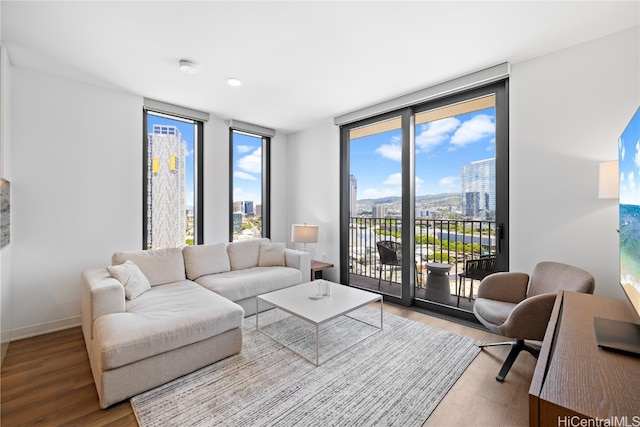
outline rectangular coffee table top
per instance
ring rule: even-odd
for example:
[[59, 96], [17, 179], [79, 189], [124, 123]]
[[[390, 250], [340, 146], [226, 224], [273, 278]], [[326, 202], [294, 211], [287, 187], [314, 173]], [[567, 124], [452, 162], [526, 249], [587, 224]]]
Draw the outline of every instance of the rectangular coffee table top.
[[321, 299], [311, 299], [310, 297], [318, 294], [318, 283], [327, 282], [323, 280], [315, 280], [258, 296], [257, 298], [310, 322], [316, 324], [320, 324], [330, 320], [375, 301], [382, 301], [382, 296], [374, 293], [331, 282], [331, 296], [325, 296]]

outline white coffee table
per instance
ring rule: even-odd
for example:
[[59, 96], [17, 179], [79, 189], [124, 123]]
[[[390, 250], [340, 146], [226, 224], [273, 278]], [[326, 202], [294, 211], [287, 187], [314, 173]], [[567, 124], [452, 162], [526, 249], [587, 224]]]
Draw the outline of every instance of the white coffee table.
[[[381, 295], [366, 291], [330, 282], [331, 290], [331, 296], [325, 296], [321, 299], [311, 299], [310, 297], [318, 294], [318, 283], [327, 282], [321, 279], [257, 296], [256, 303], [256, 329], [318, 366], [319, 362], [319, 337], [320, 325], [376, 301], [380, 301], [380, 330], [383, 330], [383, 301]], [[291, 347], [275, 338], [259, 328], [259, 302], [265, 302], [277, 308], [301, 319], [315, 326], [316, 331], [315, 336], [316, 356], [314, 361], [305, 356]]]

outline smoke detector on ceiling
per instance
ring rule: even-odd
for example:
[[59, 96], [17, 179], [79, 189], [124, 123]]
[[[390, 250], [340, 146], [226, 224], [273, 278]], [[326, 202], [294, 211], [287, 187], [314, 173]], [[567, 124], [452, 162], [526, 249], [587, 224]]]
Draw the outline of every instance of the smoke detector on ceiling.
[[179, 66], [180, 70], [188, 74], [193, 74], [198, 72], [199, 70], [198, 66], [192, 62], [187, 60], [180, 60], [179, 62]]

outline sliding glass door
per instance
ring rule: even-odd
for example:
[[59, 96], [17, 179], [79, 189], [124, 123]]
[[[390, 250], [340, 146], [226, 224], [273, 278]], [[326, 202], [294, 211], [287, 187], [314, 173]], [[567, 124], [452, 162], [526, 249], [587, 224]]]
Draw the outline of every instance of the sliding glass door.
[[447, 311], [471, 311], [480, 275], [507, 269], [508, 215], [508, 130], [507, 81], [443, 98], [351, 124], [342, 127], [342, 228], [349, 231], [343, 234], [342, 251], [343, 266], [341, 282], [386, 294], [385, 298], [406, 305], [412, 304]]

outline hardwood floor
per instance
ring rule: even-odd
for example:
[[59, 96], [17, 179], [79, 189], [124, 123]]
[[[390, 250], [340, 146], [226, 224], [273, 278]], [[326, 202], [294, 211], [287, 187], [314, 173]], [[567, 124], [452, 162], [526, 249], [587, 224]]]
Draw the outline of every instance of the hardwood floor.
[[[50, 426], [138, 426], [130, 405], [127, 400], [104, 410], [100, 409], [81, 330], [78, 326], [67, 330], [13, 342], [9, 346], [0, 374], [0, 424], [4, 427], [35, 425]], [[483, 350], [464, 373], [423, 426], [528, 426], [528, 390], [535, 366], [535, 359], [526, 353], [521, 354], [503, 384], [494, 379], [509, 350], [505, 345]], [[390, 304], [384, 304], [385, 311], [478, 340], [489, 341], [498, 341], [502, 338], [480, 330]]]

